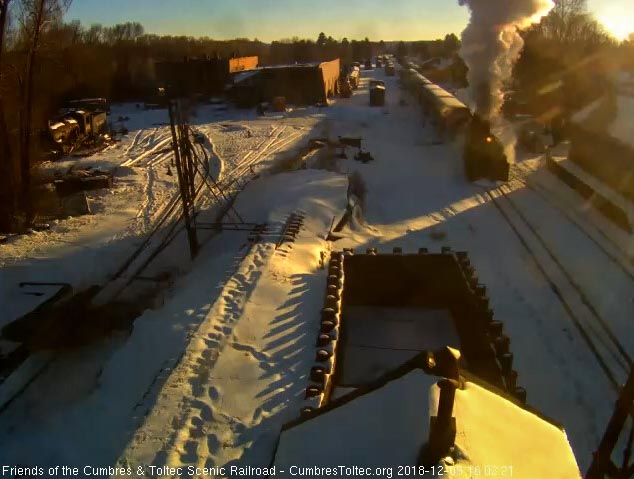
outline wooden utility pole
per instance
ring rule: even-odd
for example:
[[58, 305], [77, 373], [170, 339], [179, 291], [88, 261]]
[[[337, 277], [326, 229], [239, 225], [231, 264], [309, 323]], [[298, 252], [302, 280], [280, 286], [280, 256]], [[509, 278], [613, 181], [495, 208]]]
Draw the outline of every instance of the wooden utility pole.
[[[634, 477], [634, 462], [632, 462], [632, 448], [634, 440], [634, 369], [632, 369], [625, 385], [621, 391], [612, 416], [609, 421], [606, 430], [594, 455], [592, 463], [585, 477], [587, 479], [625, 479]], [[621, 466], [616, 466], [612, 459], [613, 452], [624, 429], [628, 418], [632, 421], [630, 432], [626, 443]]]
[[169, 100], [168, 105], [168, 109], [174, 154], [179, 184], [181, 202], [183, 209], [183, 216], [190, 249], [190, 255], [193, 260], [198, 253], [199, 247], [195, 224], [195, 217], [194, 206], [195, 198], [194, 177], [189, 173], [185, 163], [188, 162], [187, 157], [188, 129], [186, 124], [184, 124], [179, 100]]

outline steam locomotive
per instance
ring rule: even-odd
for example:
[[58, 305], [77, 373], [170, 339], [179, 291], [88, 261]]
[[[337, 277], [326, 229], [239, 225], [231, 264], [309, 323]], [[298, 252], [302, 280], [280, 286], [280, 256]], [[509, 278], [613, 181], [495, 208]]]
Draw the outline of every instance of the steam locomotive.
[[97, 138], [106, 131], [106, 122], [107, 114], [105, 110], [96, 109], [92, 111], [85, 109], [77, 109], [71, 108], [66, 110], [56, 118], [50, 121], [48, 127], [49, 136], [54, 145], [55, 149], [64, 153], [68, 153], [74, 150], [88, 140], [93, 140]]
[[508, 181], [509, 167], [502, 143], [492, 134], [490, 124], [485, 120], [472, 113], [468, 107], [454, 96], [422, 75], [409, 62], [404, 62], [400, 71], [401, 80], [405, 87], [413, 96], [422, 109], [425, 117], [430, 119], [435, 126], [440, 138], [452, 138], [460, 134], [465, 133], [465, 144], [463, 157], [465, 168], [465, 174], [470, 181], [474, 181], [480, 178], [487, 178], [493, 180]]
[[490, 123], [476, 115], [474, 115], [470, 123], [466, 134], [463, 159], [464, 157], [465, 175], [469, 181], [475, 181], [481, 178], [486, 178], [492, 180], [508, 181], [509, 173], [509, 166], [503, 145], [491, 132]]

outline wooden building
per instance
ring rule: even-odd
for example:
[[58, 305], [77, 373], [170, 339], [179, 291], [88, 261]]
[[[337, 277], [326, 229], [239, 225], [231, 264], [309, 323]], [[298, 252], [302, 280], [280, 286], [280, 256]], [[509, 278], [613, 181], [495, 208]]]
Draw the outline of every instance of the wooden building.
[[284, 97], [287, 104], [309, 105], [316, 104], [325, 104], [328, 98], [338, 93], [338, 81], [340, 74], [340, 62], [338, 58], [333, 61], [291, 65], [281, 65], [266, 67], [236, 75], [231, 95], [234, 101], [240, 106], [249, 107], [261, 102], [270, 102], [277, 97]]

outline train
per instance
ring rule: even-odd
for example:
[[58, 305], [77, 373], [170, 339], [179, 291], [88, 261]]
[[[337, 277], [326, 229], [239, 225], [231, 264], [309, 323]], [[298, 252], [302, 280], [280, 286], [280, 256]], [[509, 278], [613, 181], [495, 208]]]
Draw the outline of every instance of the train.
[[87, 141], [96, 139], [106, 131], [107, 121], [107, 112], [99, 109], [93, 111], [89, 111], [85, 109], [76, 109], [70, 108], [64, 110], [59, 116], [49, 122], [48, 127], [49, 138], [52, 140], [55, 149], [63, 153], [69, 153]]
[[472, 112], [466, 105], [450, 93], [422, 75], [409, 62], [404, 62], [400, 70], [401, 82], [414, 98], [416, 102], [421, 108], [426, 118], [430, 119], [441, 139], [448, 138], [454, 138], [460, 134], [464, 134], [465, 142], [463, 157], [466, 177], [470, 181], [475, 181], [481, 178], [504, 181], [508, 181], [509, 169], [508, 161], [502, 144], [492, 132], [490, 123]]

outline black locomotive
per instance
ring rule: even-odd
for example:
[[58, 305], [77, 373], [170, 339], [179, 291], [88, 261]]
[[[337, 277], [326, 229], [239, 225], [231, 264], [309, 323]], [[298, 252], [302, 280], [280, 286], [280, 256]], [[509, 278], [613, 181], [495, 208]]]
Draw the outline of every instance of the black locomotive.
[[474, 114], [466, 132], [464, 152], [464, 162], [466, 178], [470, 181], [475, 181], [479, 179], [484, 178], [491, 180], [508, 181], [509, 171], [509, 164], [502, 143], [492, 134], [491, 130], [490, 123]]

